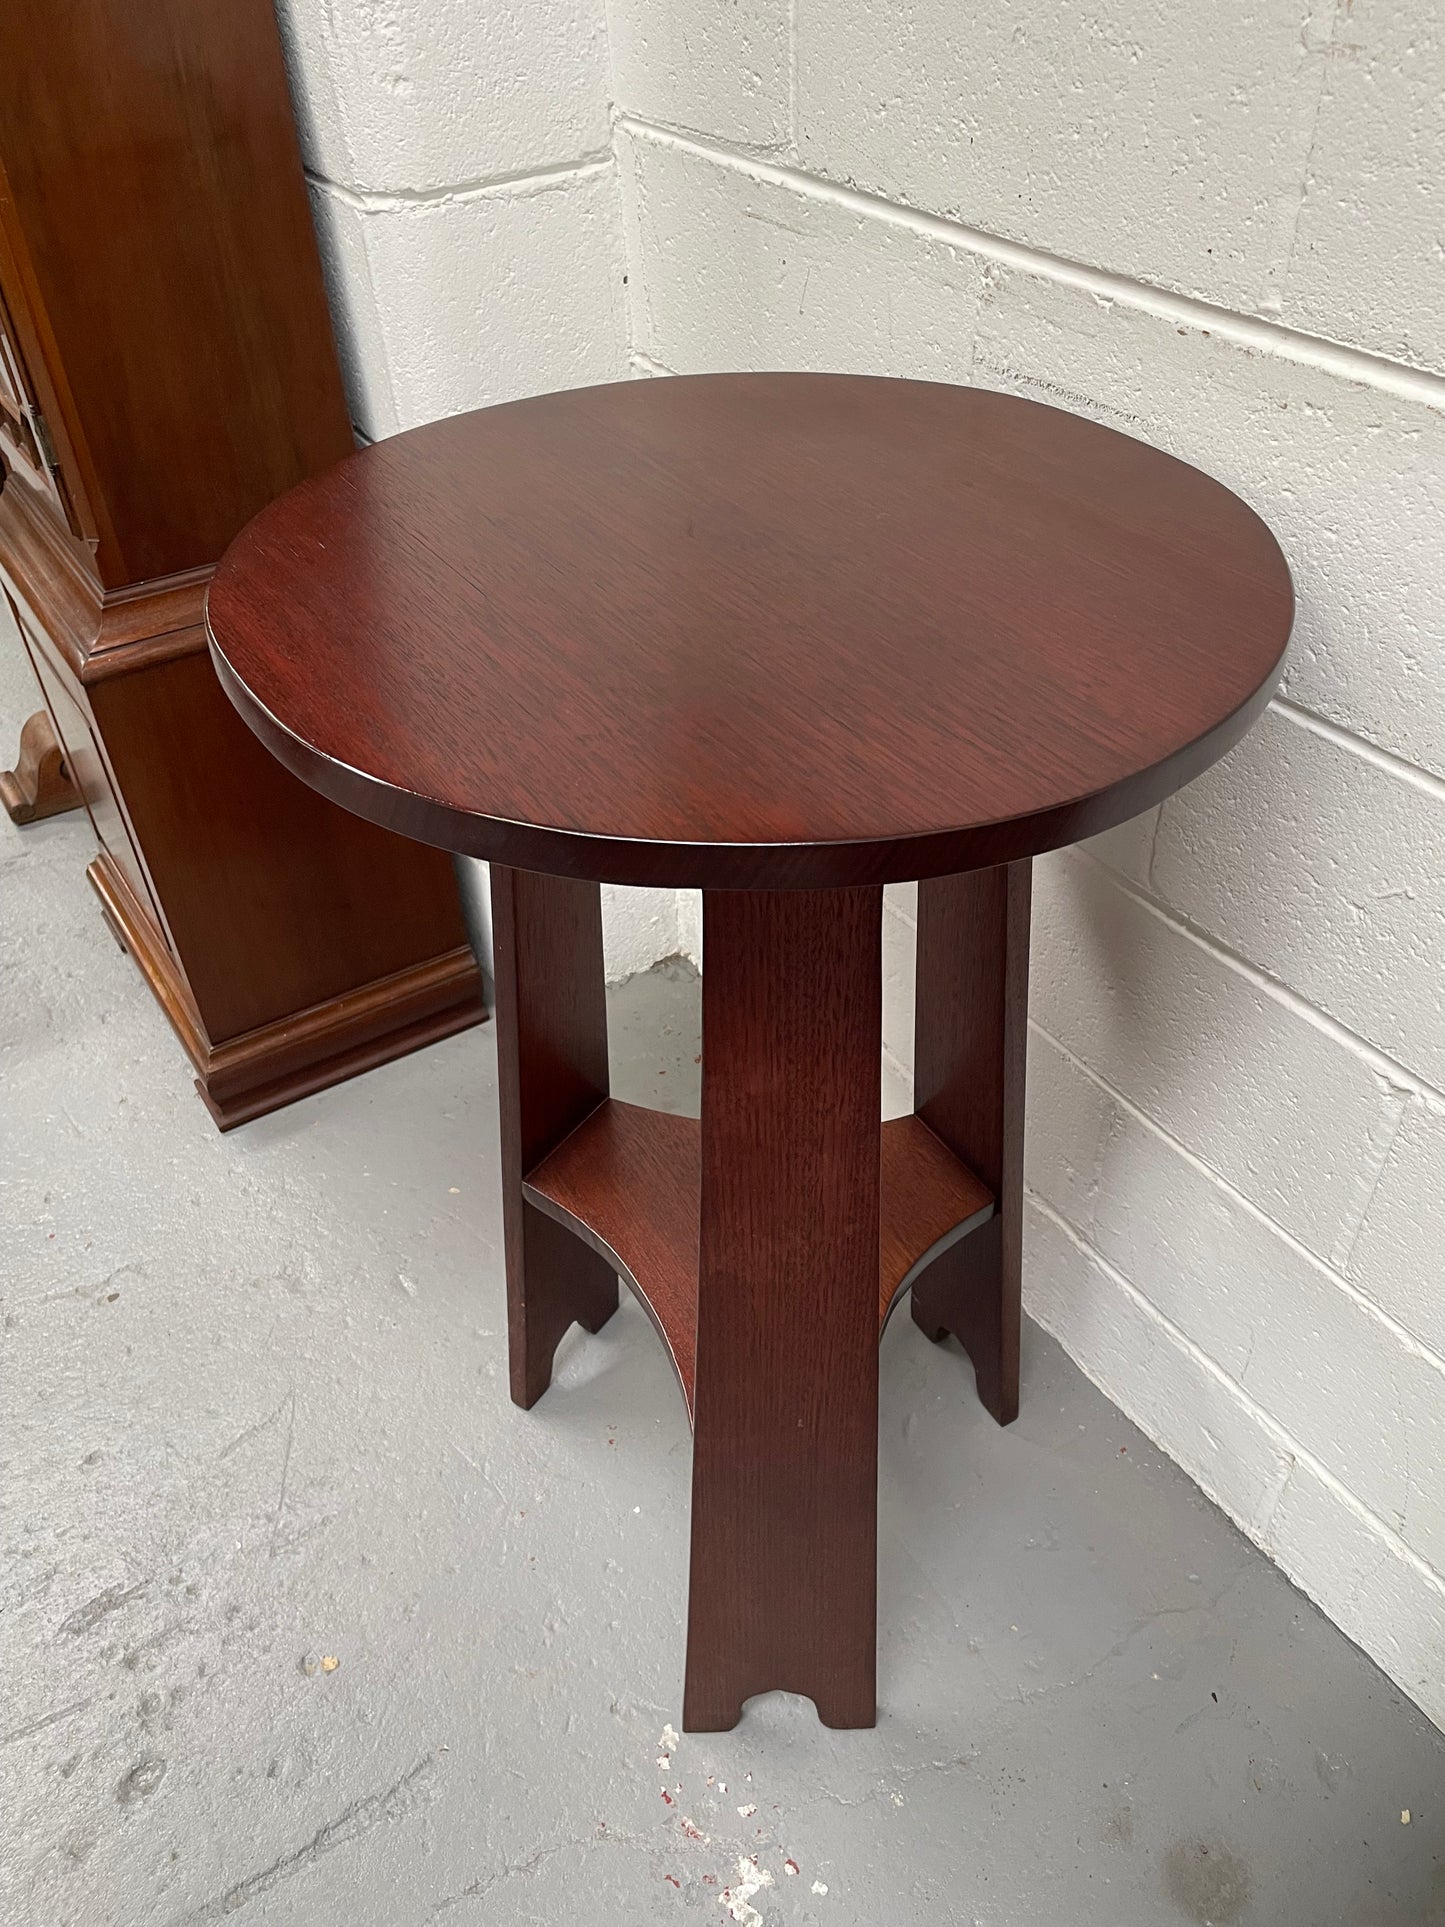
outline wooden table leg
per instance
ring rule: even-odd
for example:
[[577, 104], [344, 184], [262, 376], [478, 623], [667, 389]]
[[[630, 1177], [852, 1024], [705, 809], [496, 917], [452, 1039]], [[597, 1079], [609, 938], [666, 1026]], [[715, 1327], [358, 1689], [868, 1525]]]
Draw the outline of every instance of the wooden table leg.
[[490, 871], [495, 968], [511, 1397], [527, 1409], [548, 1389], [556, 1345], [574, 1321], [598, 1332], [620, 1303], [617, 1274], [600, 1255], [523, 1199], [523, 1176], [607, 1097], [609, 1087], [600, 886], [493, 866]]
[[704, 901], [702, 1162], [691, 1561], [684, 1726], [691, 1731], [730, 1729], [749, 1696], [777, 1688], [809, 1696], [827, 1726], [870, 1727], [875, 1718], [881, 890], [854, 888], [825, 891], [706, 893]]
[[994, 1190], [998, 1208], [992, 1220], [935, 1262], [913, 1288], [912, 1316], [931, 1339], [955, 1334], [974, 1362], [981, 1402], [1004, 1425], [1018, 1414], [1024, 1118], [1031, 866], [1027, 859], [1008, 865], [919, 883], [916, 982], [915, 1111], [943, 1142]]

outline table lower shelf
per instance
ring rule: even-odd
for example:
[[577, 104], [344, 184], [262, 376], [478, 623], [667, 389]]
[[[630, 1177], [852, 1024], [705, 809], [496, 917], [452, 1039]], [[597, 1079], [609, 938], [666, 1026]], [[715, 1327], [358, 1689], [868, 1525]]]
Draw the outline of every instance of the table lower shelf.
[[[523, 1192], [531, 1204], [573, 1231], [614, 1264], [651, 1316], [670, 1352], [691, 1413], [694, 1399], [699, 1230], [700, 1121], [611, 1100], [606, 1100], [525, 1178]], [[899, 1296], [936, 1256], [994, 1215], [992, 1192], [914, 1115], [885, 1121], [880, 1130], [881, 1175], [879, 1305], [880, 1332]]]

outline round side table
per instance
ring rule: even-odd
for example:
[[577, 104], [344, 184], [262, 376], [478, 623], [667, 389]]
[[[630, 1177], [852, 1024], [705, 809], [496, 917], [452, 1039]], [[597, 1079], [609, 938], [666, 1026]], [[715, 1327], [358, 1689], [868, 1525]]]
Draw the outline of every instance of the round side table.
[[[878, 1335], [904, 1290], [925, 1333], [961, 1339], [989, 1412], [1006, 1424], [1018, 1407], [1023, 1116], [1031, 858], [1155, 805], [1235, 744], [1276, 684], [1293, 614], [1289, 572], [1265, 523], [1213, 479], [1118, 433], [1031, 402], [967, 388], [845, 376], [739, 375], [641, 381], [527, 400], [440, 422], [362, 451], [268, 507], [235, 541], [209, 591], [211, 645], [223, 686], [259, 738], [301, 779], [364, 818], [492, 865], [512, 1398], [527, 1408], [547, 1389], [555, 1346], [574, 1320], [596, 1332], [617, 1306], [619, 1272], [652, 1316], [682, 1381], [695, 1432], [684, 1726], [730, 1728], [749, 1696], [776, 1688], [808, 1695], [829, 1726], [874, 1723]], [[599, 882], [704, 890], [703, 1091], [700, 1123], [609, 1098]], [[915, 1111], [880, 1127], [881, 892], [919, 878]]]

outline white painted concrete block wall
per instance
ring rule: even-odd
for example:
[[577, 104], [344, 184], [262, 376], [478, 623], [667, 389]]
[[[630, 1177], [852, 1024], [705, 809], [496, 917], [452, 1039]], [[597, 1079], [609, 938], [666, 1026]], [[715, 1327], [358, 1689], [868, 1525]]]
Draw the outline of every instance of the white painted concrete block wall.
[[[1204, 11], [1133, 0], [1082, 13], [1025, 0], [986, 10], [927, 0], [884, 11], [859, 0], [749, 0], [733, 9], [612, 0], [634, 362], [648, 372], [783, 366], [968, 380], [1067, 405], [1198, 463], [1244, 494], [1276, 527], [1295, 568], [1301, 606], [1285, 695], [1239, 752], [1157, 813], [1036, 868], [1026, 1294], [1032, 1310], [1085, 1367], [1438, 1720], [1445, 1724], [1445, 549], [1445, 23], [1431, 0], [1311, 0], [1229, 0]], [[898, 1060], [911, 1054], [912, 902], [903, 890], [889, 898], [884, 1032]]]
[[[354, 421], [371, 440], [471, 407], [627, 375], [625, 263], [609, 116], [608, 43], [600, 0], [277, 0]], [[612, 891], [605, 904], [609, 975], [622, 977], [680, 948], [675, 893]]]

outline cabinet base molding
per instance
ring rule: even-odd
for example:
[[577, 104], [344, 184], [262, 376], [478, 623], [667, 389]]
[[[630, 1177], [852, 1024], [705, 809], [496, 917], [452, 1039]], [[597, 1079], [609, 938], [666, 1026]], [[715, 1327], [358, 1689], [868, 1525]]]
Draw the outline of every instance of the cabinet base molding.
[[104, 853], [86, 871], [110, 930], [136, 962], [196, 1069], [196, 1088], [219, 1129], [226, 1131], [485, 1020], [479, 975], [471, 949], [463, 946], [231, 1039], [214, 1044], [207, 1036], [177, 965], [117, 865]]

